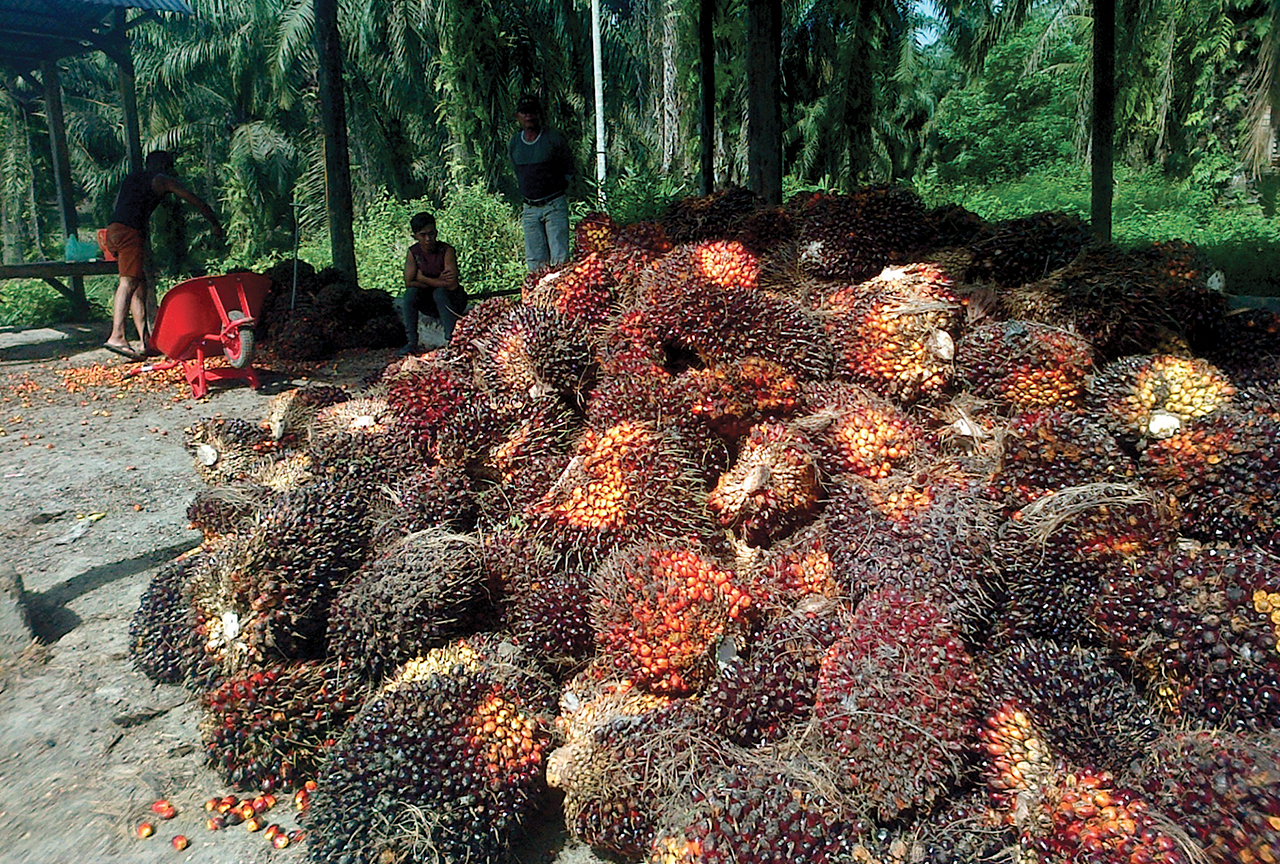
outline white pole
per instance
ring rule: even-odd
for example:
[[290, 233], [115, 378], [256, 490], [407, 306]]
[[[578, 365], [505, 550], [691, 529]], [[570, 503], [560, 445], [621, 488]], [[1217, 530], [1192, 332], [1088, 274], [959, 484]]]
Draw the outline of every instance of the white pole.
[[601, 44], [600, 27], [599, 0], [591, 0], [594, 88], [595, 110], [596, 155], [597, 205], [603, 209], [604, 205], [604, 186], [606, 174], [605, 159], [605, 138]]

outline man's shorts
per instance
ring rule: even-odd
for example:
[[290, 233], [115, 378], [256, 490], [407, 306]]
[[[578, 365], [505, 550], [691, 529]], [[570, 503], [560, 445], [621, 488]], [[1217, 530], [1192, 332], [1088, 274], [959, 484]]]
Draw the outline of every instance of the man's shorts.
[[143, 280], [145, 275], [146, 253], [146, 241], [141, 231], [120, 223], [112, 223], [107, 226], [105, 240], [107, 250], [116, 256], [119, 275]]

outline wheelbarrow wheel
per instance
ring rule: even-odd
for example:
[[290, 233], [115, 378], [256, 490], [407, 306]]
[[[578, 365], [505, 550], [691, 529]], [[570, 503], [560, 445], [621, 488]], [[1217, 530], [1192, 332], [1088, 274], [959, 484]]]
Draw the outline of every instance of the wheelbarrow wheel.
[[[249, 327], [241, 327], [236, 329], [234, 335], [228, 337], [223, 346], [224, 354], [230, 366], [236, 369], [242, 369], [250, 366], [254, 348], [254, 330]], [[246, 317], [240, 310], [229, 310], [227, 314], [228, 319], [232, 321], [244, 319]]]

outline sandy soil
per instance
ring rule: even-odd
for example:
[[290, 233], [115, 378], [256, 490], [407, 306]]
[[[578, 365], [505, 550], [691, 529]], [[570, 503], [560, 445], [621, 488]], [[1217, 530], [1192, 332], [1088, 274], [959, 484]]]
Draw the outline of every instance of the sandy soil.
[[[177, 370], [125, 379], [119, 374], [130, 365], [101, 348], [106, 326], [90, 325], [21, 331], [0, 329], [0, 576], [0, 862], [119, 862], [196, 861], [214, 864], [303, 861], [306, 851], [300, 844], [276, 851], [268, 841], [239, 827], [211, 833], [205, 826], [204, 800], [230, 792], [202, 762], [196, 698], [183, 688], [154, 684], [130, 665], [127, 630], [141, 594], [159, 566], [198, 544], [201, 537], [188, 526], [184, 511], [201, 484], [182, 445], [184, 427], [208, 415], [260, 419], [270, 396], [308, 380], [354, 387], [387, 360], [390, 352], [359, 353], [304, 368], [262, 370], [264, 387], [256, 392], [240, 382], [215, 385], [209, 396], [196, 402]], [[586, 849], [566, 841], [554, 816], [519, 855], [524, 863], [597, 861]], [[149, 812], [151, 803], [162, 796], [176, 805], [178, 816], [165, 822]], [[271, 820], [290, 830], [298, 823], [285, 801], [271, 813]], [[144, 819], [156, 823], [155, 836], [139, 840], [133, 829]], [[191, 841], [186, 851], [176, 851], [169, 842], [180, 833]], [[16, 600], [4, 590], [6, 582], [22, 588]]]

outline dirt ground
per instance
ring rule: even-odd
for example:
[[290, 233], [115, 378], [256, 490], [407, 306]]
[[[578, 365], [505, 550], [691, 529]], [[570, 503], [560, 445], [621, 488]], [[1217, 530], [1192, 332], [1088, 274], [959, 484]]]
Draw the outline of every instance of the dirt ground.
[[[185, 510], [201, 484], [182, 445], [184, 428], [204, 416], [261, 418], [269, 397], [307, 380], [355, 387], [388, 360], [390, 352], [355, 352], [330, 362], [289, 369], [259, 367], [264, 386], [256, 391], [239, 382], [215, 384], [208, 397], [195, 401], [177, 370], [123, 378], [128, 363], [101, 348], [106, 325], [77, 325], [35, 330], [0, 329], [0, 610], [0, 862], [208, 862], [214, 864], [303, 861], [303, 843], [277, 850], [262, 836], [237, 827], [211, 833], [205, 826], [204, 800], [230, 792], [202, 762], [196, 696], [180, 687], [155, 684], [133, 668], [128, 657], [128, 627], [141, 595], [158, 567], [199, 543], [200, 535], [188, 527]], [[586, 848], [567, 840], [553, 815], [519, 853], [521, 863], [597, 861]], [[299, 826], [291, 806], [283, 800], [269, 818], [288, 830]], [[175, 804], [179, 815], [166, 822], [150, 813], [150, 804], [162, 796]], [[155, 835], [142, 840], [133, 832], [144, 819], [156, 823]], [[189, 848], [177, 852], [169, 840], [180, 833], [190, 839]]]

